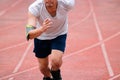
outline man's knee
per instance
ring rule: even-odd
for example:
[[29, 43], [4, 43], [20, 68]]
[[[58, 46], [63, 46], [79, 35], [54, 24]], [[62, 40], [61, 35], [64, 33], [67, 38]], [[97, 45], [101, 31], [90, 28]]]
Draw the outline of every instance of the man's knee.
[[63, 52], [57, 50], [53, 50], [51, 56], [51, 61], [52, 69], [56, 69], [55, 70], [59, 69], [62, 64], [62, 60]]
[[55, 58], [57, 59], [52, 59], [51, 62], [52, 67], [56, 67], [59, 68], [61, 66], [62, 62], [62, 60], [60, 59]]

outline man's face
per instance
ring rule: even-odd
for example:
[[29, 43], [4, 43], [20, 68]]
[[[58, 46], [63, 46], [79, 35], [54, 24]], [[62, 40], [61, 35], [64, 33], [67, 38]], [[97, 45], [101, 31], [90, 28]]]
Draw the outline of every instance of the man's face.
[[46, 7], [52, 7], [57, 4], [57, 0], [44, 0]]

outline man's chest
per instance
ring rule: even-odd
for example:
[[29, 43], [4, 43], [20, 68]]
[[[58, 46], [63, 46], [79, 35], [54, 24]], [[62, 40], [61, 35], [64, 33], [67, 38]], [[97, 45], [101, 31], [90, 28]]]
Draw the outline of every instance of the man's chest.
[[48, 12], [47, 10], [43, 9], [41, 9], [40, 14], [40, 15], [39, 19], [40, 23], [44, 23], [43, 22], [46, 18], [50, 18], [53, 22], [57, 24], [58, 23], [63, 23], [67, 17], [67, 16], [66, 12], [60, 9], [55, 11], [56, 12]]

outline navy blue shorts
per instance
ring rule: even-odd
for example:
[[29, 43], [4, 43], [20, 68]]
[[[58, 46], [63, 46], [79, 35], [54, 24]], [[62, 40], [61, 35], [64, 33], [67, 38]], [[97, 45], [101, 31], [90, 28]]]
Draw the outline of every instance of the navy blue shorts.
[[65, 34], [63, 35], [61, 35], [55, 38], [56, 39], [48, 40], [40, 40], [36, 38], [34, 40], [34, 48], [33, 52], [34, 52], [36, 57], [40, 58], [44, 58], [48, 56], [50, 53], [51, 55], [51, 51], [54, 50], [59, 50], [63, 52], [65, 51], [66, 41], [66, 39], [67, 35]]

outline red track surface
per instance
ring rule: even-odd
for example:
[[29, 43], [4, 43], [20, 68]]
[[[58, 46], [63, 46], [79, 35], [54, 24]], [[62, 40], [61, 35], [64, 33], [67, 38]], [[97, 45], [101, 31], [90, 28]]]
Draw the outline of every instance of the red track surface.
[[[62, 72], [63, 80], [120, 80], [120, 41], [120, 4], [119, 6], [120, 2], [119, 0], [76, 0], [76, 4], [74, 8], [69, 14], [69, 32], [67, 40], [67, 45], [66, 52], [63, 59], [64, 61], [62, 68]], [[32, 41], [28, 42], [26, 41], [25, 36], [25, 26], [27, 19], [27, 9], [29, 5], [29, 4], [33, 2], [33, 0], [0, 0], [0, 80], [42, 80], [42, 76], [39, 71], [37, 61], [32, 51], [33, 47], [33, 43]]]

